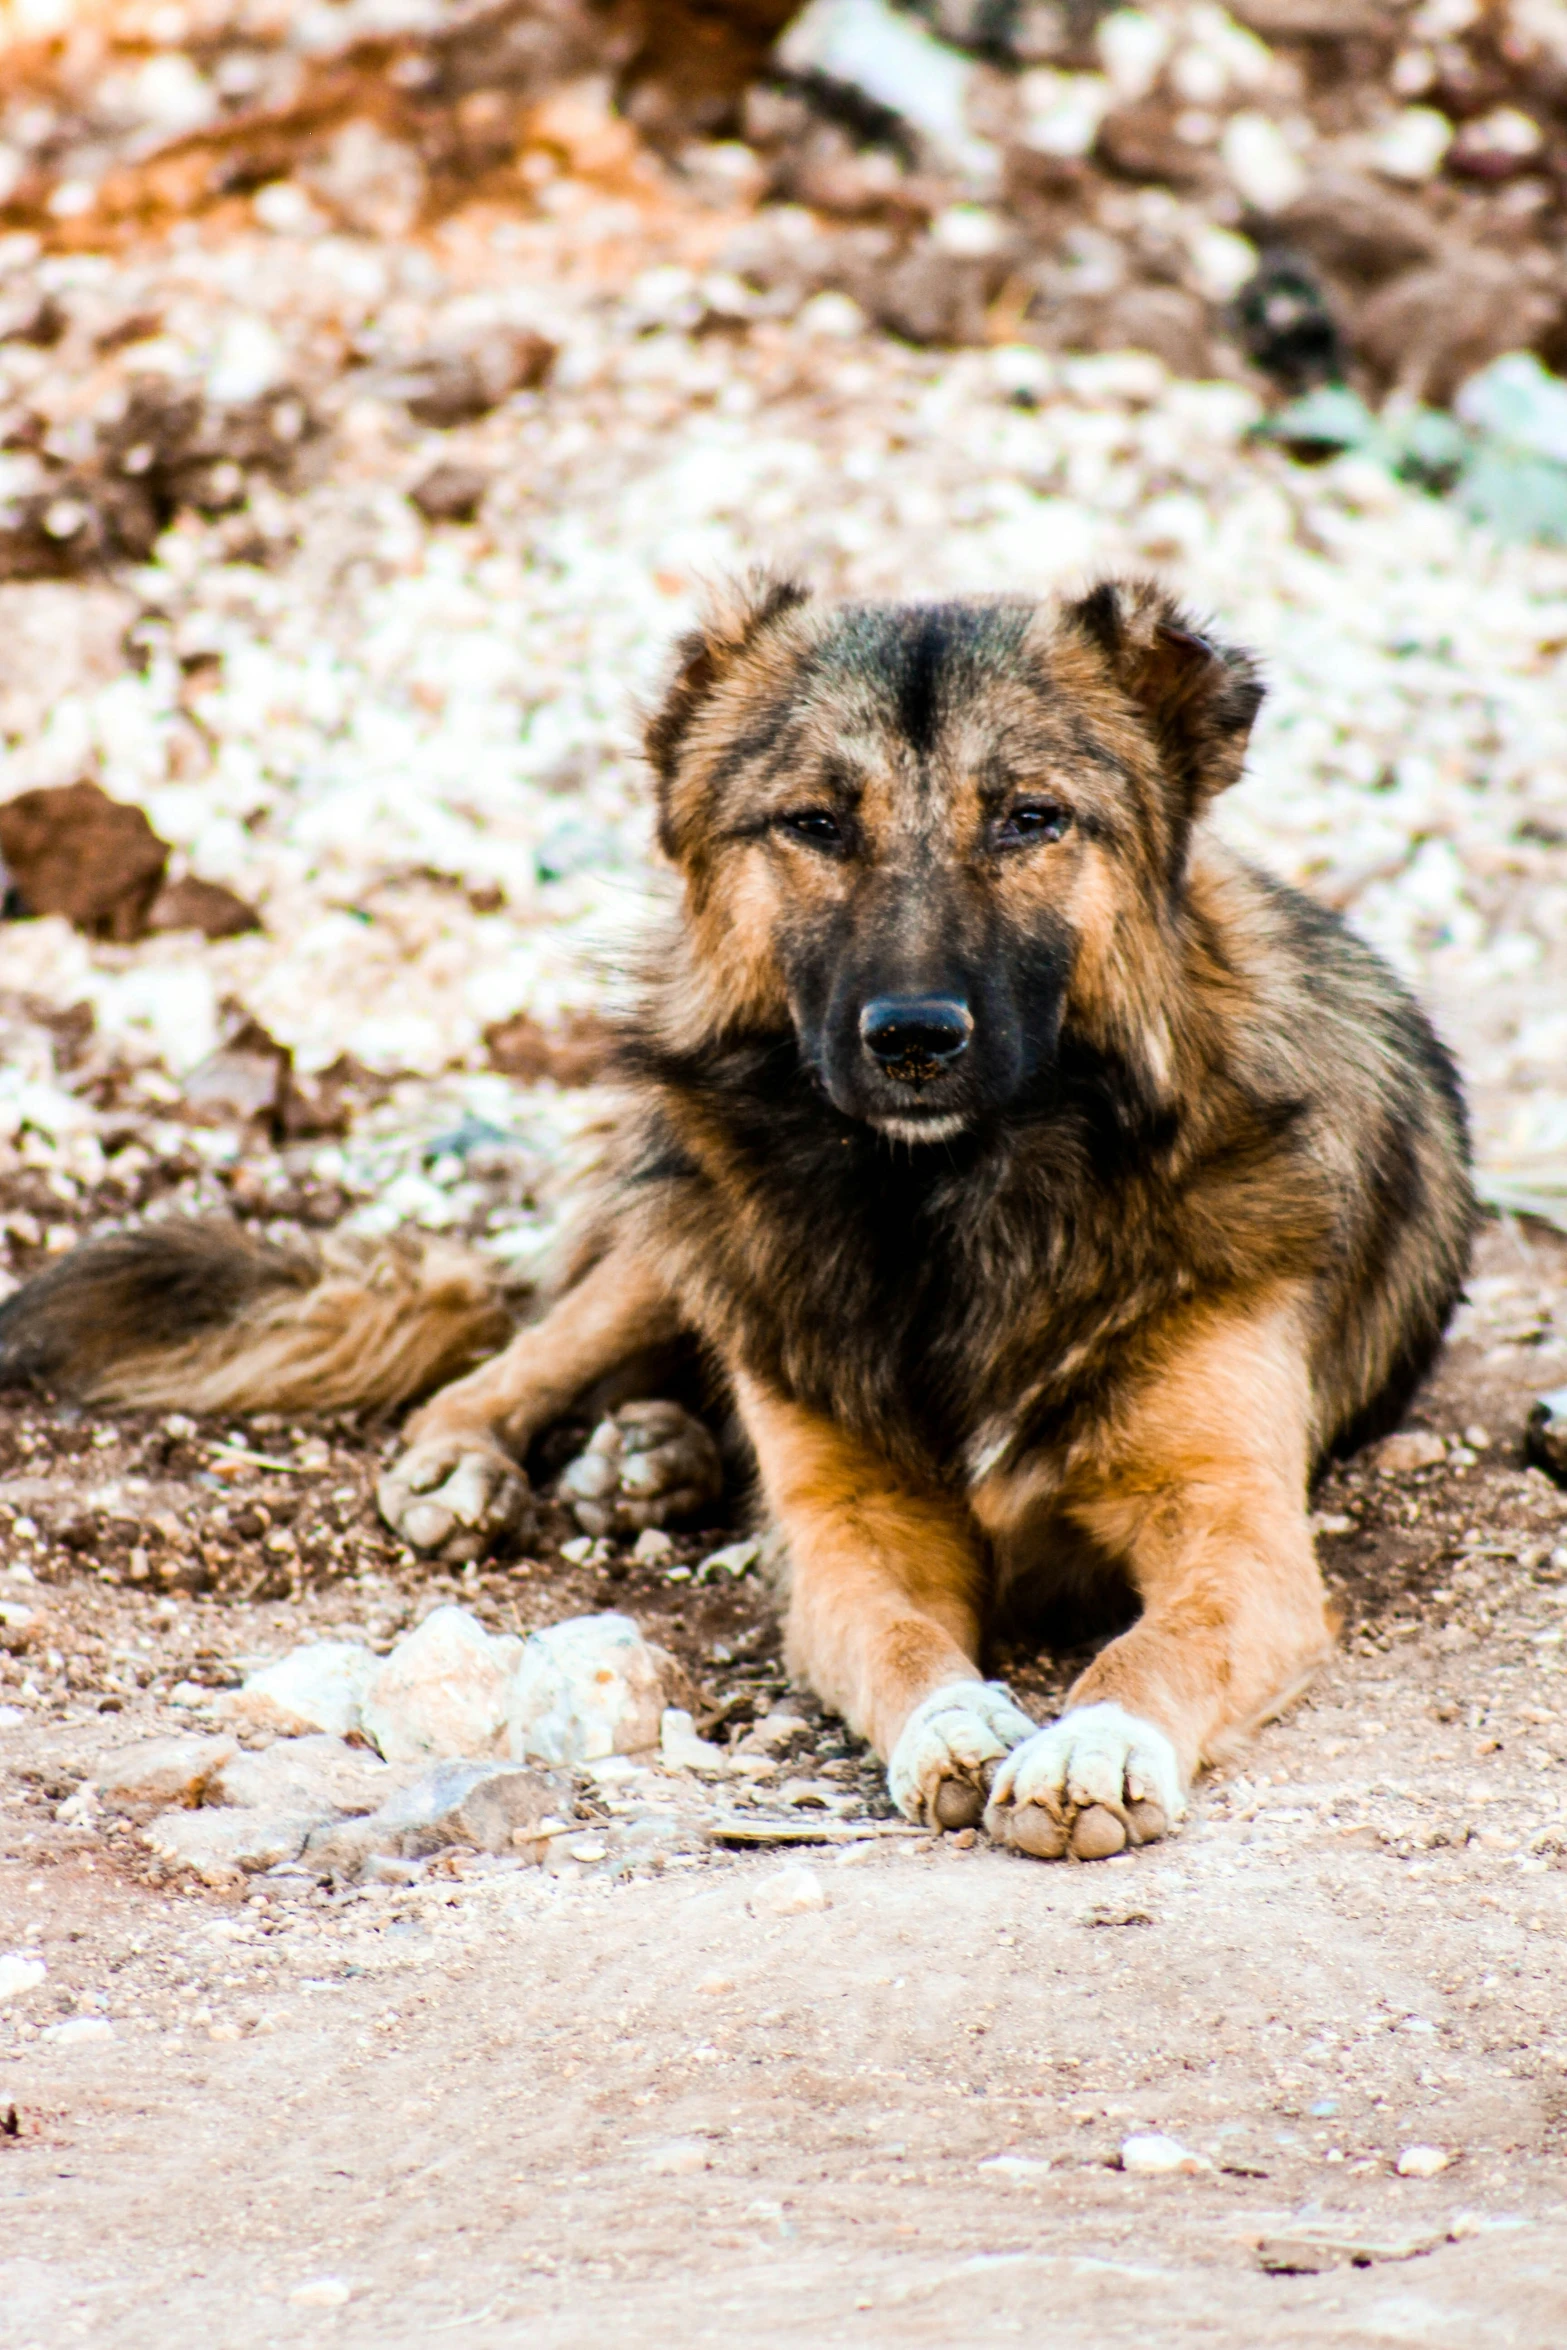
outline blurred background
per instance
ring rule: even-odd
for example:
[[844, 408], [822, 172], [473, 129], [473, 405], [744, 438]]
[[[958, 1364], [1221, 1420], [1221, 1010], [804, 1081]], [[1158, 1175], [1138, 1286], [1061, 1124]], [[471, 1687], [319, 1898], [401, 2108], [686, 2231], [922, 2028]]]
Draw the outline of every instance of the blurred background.
[[0, 10], [0, 1007], [0, 1225], [11, 1279], [123, 1213], [215, 1205], [282, 1228], [423, 1226], [473, 1237], [526, 1282], [604, 1112], [602, 1012], [655, 877], [632, 711], [707, 577], [758, 558], [801, 566], [828, 591], [1046, 588], [1115, 565], [1155, 566], [1265, 658], [1272, 688], [1251, 771], [1222, 816], [1241, 845], [1344, 911], [1424, 989], [1467, 1063], [1491, 1200], [1567, 1215], [1567, 383], [1567, 7], [1558, 0], [1163, 0], [1135, 9], [1079, 0], [515, 0], [466, 7], [425, 0], [9, 0]]

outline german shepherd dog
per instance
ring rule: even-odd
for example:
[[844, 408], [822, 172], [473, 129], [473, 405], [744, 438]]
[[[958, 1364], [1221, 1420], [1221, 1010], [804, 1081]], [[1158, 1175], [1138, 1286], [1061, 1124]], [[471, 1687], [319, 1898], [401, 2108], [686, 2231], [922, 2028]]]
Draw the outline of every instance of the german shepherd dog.
[[[1474, 1221], [1464, 1113], [1451, 1061], [1398, 981], [1335, 917], [1230, 854], [1206, 823], [1212, 799], [1237, 778], [1262, 691], [1253, 661], [1202, 633], [1157, 585], [1110, 581], [1075, 599], [824, 605], [791, 581], [761, 577], [720, 597], [685, 642], [646, 733], [662, 845], [684, 890], [622, 1048], [629, 1110], [568, 1285], [545, 1316], [423, 1405], [380, 1495], [384, 1514], [417, 1548], [472, 1557], [516, 1514], [526, 1446], [617, 1365], [684, 1334], [697, 1340], [736, 1406], [786, 1573], [788, 1662], [881, 1756], [903, 1812], [1044, 1858], [1102, 1856], [1175, 1828], [1194, 1772], [1299, 1691], [1331, 1643], [1305, 1503], [1315, 1464], [1396, 1423], [1461, 1291]], [[18, 1293], [0, 1314], [0, 1363], [108, 1400], [214, 1408], [391, 1403], [495, 1340], [493, 1301], [473, 1273], [435, 1257], [303, 1265], [211, 1227], [163, 1225], [90, 1243]], [[1141, 1606], [1040, 1728], [981, 1667], [987, 1629], [1005, 1599], [1121, 1580]]]

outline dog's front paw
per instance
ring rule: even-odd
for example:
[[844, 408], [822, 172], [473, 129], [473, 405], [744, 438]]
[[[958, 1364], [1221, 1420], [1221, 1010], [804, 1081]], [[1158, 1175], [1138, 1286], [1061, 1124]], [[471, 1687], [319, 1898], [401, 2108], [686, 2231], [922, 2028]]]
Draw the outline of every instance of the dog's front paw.
[[599, 1425], [582, 1454], [561, 1473], [557, 1488], [587, 1534], [600, 1536], [660, 1528], [690, 1517], [721, 1496], [724, 1472], [715, 1442], [706, 1427], [675, 1403], [653, 1400], [626, 1404]]
[[976, 1680], [952, 1683], [923, 1700], [908, 1717], [892, 1752], [887, 1771], [889, 1794], [908, 1818], [941, 1828], [960, 1829], [975, 1824], [981, 1816], [992, 1772], [1009, 1750], [1031, 1737], [1036, 1727], [1001, 1684]]
[[385, 1522], [413, 1548], [450, 1565], [482, 1559], [505, 1535], [521, 1531], [532, 1515], [528, 1482], [514, 1463], [498, 1446], [473, 1435], [427, 1438], [412, 1445], [377, 1484], [377, 1503]]
[[1071, 1709], [1057, 1721], [1014, 1747], [996, 1772], [985, 1817], [986, 1828], [996, 1841], [1038, 1858], [1055, 1859], [1069, 1852], [1081, 1859], [1106, 1858], [1128, 1846], [1157, 1840], [1179, 1824], [1186, 1811], [1183, 1777], [1175, 1750], [1165, 1732], [1110, 1701]]

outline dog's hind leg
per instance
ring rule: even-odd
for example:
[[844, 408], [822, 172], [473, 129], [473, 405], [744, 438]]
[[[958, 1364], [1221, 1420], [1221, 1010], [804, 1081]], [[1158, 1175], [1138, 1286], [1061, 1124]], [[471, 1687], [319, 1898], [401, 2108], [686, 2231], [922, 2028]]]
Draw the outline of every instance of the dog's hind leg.
[[1040, 1857], [1096, 1858], [1161, 1835], [1179, 1823], [1191, 1774], [1274, 1713], [1300, 1689], [1330, 1648], [1330, 1631], [1306, 1513], [1311, 1401], [1301, 1315], [1287, 1298], [1266, 1309], [1206, 1318], [1174, 1347], [1158, 1372], [1107, 1421], [1094, 1460], [1062, 1498], [1065, 1507], [1102, 1546], [1125, 1559], [1145, 1607], [1139, 1622], [1107, 1646], [1071, 1689], [1063, 1716], [1010, 1754], [997, 1774], [985, 1822], [997, 1839]]
[[378, 1503], [385, 1520], [413, 1547], [450, 1563], [482, 1557], [525, 1513], [528, 1487], [518, 1463], [532, 1439], [624, 1359], [679, 1335], [678, 1313], [650, 1267], [627, 1245], [612, 1248], [535, 1324], [524, 1329], [492, 1360], [441, 1390], [409, 1420], [406, 1450], [378, 1485]]
[[946, 1827], [967, 1827], [979, 1818], [991, 1773], [1004, 1754], [1035, 1727], [1002, 1688], [984, 1680], [978, 1667], [979, 1610], [984, 1564], [977, 1532], [962, 1505], [936, 1491], [917, 1487], [829, 1421], [743, 1376], [735, 1383], [739, 1410], [754, 1448], [766, 1506], [784, 1538], [789, 1574], [786, 1651], [791, 1668], [888, 1761], [890, 1790], [907, 1815]]

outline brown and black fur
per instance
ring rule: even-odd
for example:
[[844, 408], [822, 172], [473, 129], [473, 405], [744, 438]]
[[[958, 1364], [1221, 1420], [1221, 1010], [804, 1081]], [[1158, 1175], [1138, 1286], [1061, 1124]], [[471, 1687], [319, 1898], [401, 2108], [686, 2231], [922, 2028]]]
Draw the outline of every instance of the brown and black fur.
[[[696, 1335], [736, 1399], [790, 1562], [790, 1649], [797, 1668], [886, 1754], [920, 1699], [977, 1673], [985, 1627], [1007, 1587], [1096, 1572], [1126, 1574], [1144, 1613], [1085, 1674], [1072, 1703], [1111, 1700], [1166, 1730], [1188, 1773], [1297, 1687], [1327, 1643], [1304, 1503], [1313, 1463], [1394, 1423], [1433, 1356], [1463, 1280], [1474, 1216], [1463, 1109], [1452, 1064], [1400, 983], [1335, 917], [1231, 855], [1204, 822], [1212, 799], [1238, 776], [1262, 689], [1250, 660], [1205, 638], [1156, 586], [1111, 582], [1074, 601], [828, 606], [788, 582], [764, 581], [719, 603], [685, 646], [647, 734], [663, 847], [684, 880], [682, 908], [624, 1044], [631, 1109], [575, 1282], [545, 1320], [423, 1408], [394, 1514], [475, 1451], [501, 1465], [619, 1358], [680, 1331]], [[91, 1249], [0, 1311], [0, 1359], [72, 1372], [49, 1296], [92, 1292]], [[85, 1384], [136, 1400], [99, 1349]], [[203, 1402], [200, 1334], [189, 1332], [187, 1404]], [[230, 1366], [247, 1305], [221, 1319]]]

